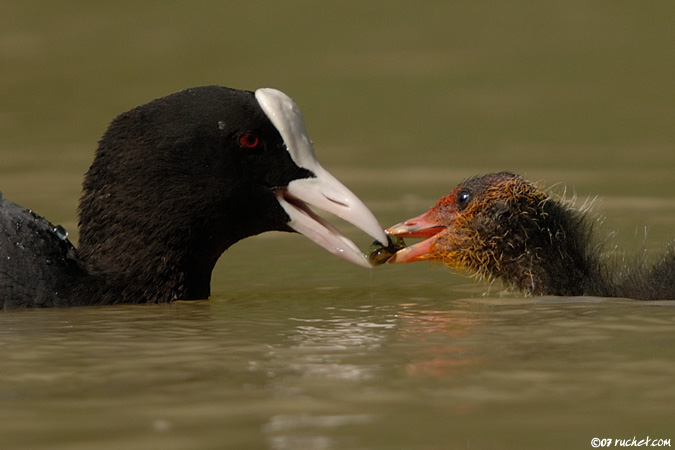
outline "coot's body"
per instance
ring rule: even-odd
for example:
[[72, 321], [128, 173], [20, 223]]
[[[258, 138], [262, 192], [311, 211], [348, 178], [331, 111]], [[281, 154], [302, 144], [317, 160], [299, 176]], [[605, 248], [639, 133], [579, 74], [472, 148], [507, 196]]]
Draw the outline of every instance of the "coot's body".
[[20, 305], [49, 306], [58, 303], [60, 298], [69, 296], [74, 280], [82, 276], [83, 272], [75, 257], [75, 248], [68, 239], [64, 230], [60, 227], [55, 226], [33, 212], [4, 199], [0, 199], [0, 299], [9, 306]]

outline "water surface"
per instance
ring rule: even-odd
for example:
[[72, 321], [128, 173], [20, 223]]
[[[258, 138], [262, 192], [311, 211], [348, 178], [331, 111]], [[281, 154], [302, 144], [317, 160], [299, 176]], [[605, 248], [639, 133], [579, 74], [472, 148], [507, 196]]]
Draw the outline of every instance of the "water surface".
[[290, 298], [282, 293], [263, 299], [223, 300], [166, 305], [9, 312], [0, 317], [2, 376], [0, 435], [15, 448], [190, 448], [352, 449], [367, 448], [587, 448], [592, 437], [671, 436], [675, 369], [675, 351], [671, 345], [675, 322], [672, 303], [543, 298], [526, 300], [515, 298], [449, 299], [377, 295], [364, 300], [348, 292], [309, 290]]

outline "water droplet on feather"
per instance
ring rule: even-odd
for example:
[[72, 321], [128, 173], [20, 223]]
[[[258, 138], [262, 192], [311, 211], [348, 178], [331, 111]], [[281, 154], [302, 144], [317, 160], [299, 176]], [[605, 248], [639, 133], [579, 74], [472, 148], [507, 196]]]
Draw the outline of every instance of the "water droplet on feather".
[[68, 233], [61, 225], [57, 225], [53, 227], [53, 231], [60, 240], [63, 241], [67, 240], [68, 234]]

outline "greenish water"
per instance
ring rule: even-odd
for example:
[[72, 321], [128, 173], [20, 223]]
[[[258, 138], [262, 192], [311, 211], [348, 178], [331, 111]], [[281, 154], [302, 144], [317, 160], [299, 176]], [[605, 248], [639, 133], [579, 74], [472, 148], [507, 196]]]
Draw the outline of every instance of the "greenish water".
[[[113, 116], [154, 98], [191, 86], [217, 84], [250, 89], [268, 85], [284, 90], [300, 104], [321, 163], [357, 193], [386, 226], [421, 212], [465, 177], [494, 170], [512, 170], [583, 200], [597, 196], [593, 210], [606, 218], [598, 230], [602, 238], [612, 233], [607, 247], [656, 253], [675, 237], [675, 54], [673, 50], [675, 4], [671, 2], [564, 1], [474, 2], [275, 2], [78, 2], [0, 1], [0, 188], [4, 196], [64, 225], [76, 241], [76, 209], [82, 175], [88, 168], [98, 139]], [[596, 299], [518, 298], [469, 280], [422, 263], [365, 270], [338, 260], [298, 235], [270, 233], [238, 243], [223, 256], [215, 271], [210, 301], [164, 305], [3, 312], [0, 316], [0, 441], [5, 449], [205, 448], [332, 449], [456, 449], [591, 448], [591, 438], [674, 438], [672, 417], [675, 410], [675, 303]], [[350, 226], [335, 222], [365, 250], [371, 241]]]
[[249, 297], [174, 305], [14, 312], [2, 316], [2, 348], [0, 432], [8, 448], [46, 448], [55, 449], [176, 448], [364, 449], [589, 448], [592, 437], [633, 437], [672, 438], [675, 365], [673, 305], [664, 302], [648, 304], [587, 299], [460, 299], [434, 293], [412, 297], [407, 293], [366, 294], [363, 289], [307, 289], [267, 292], [263, 299], [253, 286]]

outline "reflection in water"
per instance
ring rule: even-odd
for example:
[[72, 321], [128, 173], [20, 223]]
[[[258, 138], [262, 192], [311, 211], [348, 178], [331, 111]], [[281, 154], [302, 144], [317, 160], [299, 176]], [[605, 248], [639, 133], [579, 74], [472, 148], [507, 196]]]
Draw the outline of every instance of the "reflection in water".
[[345, 354], [351, 359], [360, 354], [367, 354], [379, 350], [384, 337], [380, 331], [395, 328], [394, 320], [388, 320], [384, 323], [375, 323], [368, 321], [368, 318], [349, 317], [317, 321], [301, 319], [290, 319], [302, 323], [294, 328], [297, 334], [289, 336], [288, 340], [294, 343], [287, 348], [294, 356], [293, 361], [289, 362], [289, 366], [306, 378], [316, 377], [358, 381], [372, 378], [377, 367], [346, 362]]
[[[273, 379], [270, 384], [276, 396], [287, 399], [298, 407], [297, 413], [284, 413], [272, 416], [263, 428], [271, 448], [277, 450], [304, 449], [330, 449], [336, 446], [334, 434], [336, 429], [367, 424], [374, 420], [373, 415], [360, 412], [349, 414], [338, 414], [330, 413], [338, 399], [333, 398], [334, 392], [343, 392], [347, 388], [344, 384], [351, 384], [356, 388], [377, 378], [380, 366], [377, 362], [367, 363], [368, 358], [380, 350], [388, 335], [396, 326], [396, 318], [372, 315], [371, 307], [364, 307], [359, 310], [336, 310], [327, 318], [288, 318], [295, 325], [285, 337], [285, 342], [274, 346], [268, 355], [271, 361]], [[322, 399], [298, 405], [298, 398]], [[284, 377], [277, 377], [278, 373], [284, 373]]]
[[372, 416], [363, 414], [343, 415], [320, 415], [298, 414], [296, 415], [281, 415], [273, 416], [267, 424], [263, 427], [263, 431], [270, 435], [269, 442], [271, 448], [275, 450], [295, 450], [304, 449], [321, 450], [335, 448], [336, 444], [334, 438], [320, 433], [322, 431], [331, 431], [340, 427], [355, 425], [367, 425], [372, 422]]
[[[670, 381], [675, 376], [672, 303], [651, 304], [583, 299], [533, 299], [411, 300], [368, 299], [373, 304], [335, 307], [335, 299], [324, 293], [312, 301], [254, 299], [161, 305], [0, 313], [0, 375], [4, 382], [0, 393], [0, 435], [10, 448], [200, 448], [341, 449], [370, 448], [549, 448], [551, 430], [574, 429], [576, 435], [606, 432], [614, 422], [629, 423], [631, 433], [655, 433], [673, 428], [669, 417], [675, 397]], [[516, 435], [534, 439], [532, 445], [496, 445]], [[569, 439], [554, 448], [578, 448]], [[639, 416], [643, 423], [634, 425], [632, 416]]]
[[440, 341], [438, 345], [430, 345], [422, 348], [418, 357], [406, 364], [406, 374], [413, 376], [420, 376], [441, 377], [454, 375], [480, 364], [482, 359], [471, 355], [471, 348], [456, 343], [458, 338], [466, 337], [472, 330], [482, 322], [478, 315], [470, 311], [453, 309], [445, 310], [432, 310], [418, 309], [416, 304], [400, 305], [405, 308], [399, 313], [400, 325], [399, 335], [404, 339], [419, 342]]
[[[421, 377], [451, 377], [475, 368], [484, 360], [476, 356], [472, 347], [458, 341], [467, 338], [482, 322], [478, 314], [465, 310], [428, 309], [416, 302], [384, 307], [365, 306], [348, 310], [332, 309], [332, 314], [322, 318], [289, 318], [290, 322], [295, 324], [285, 336], [285, 341], [273, 347], [268, 354], [270, 361], [266, 365], [271, 386], [276, 397], [286, 399], [297, 407], [297, 413], [284, 413], [272, 416], [263, 428], [271, 448], [279, 450], [304, 448], [321, 449], [336, 448], [339, 444], [334, 440], [350, 434], [346, 431], [387, 421], [386, 404], [401, 402], [401, 396], [390, 397], [379, 392], [394, 377], [404, 377], [409, 380]], [[334, 408], [354, 395], [346, 392], [360, 392], [362, 402], [371, 397], [373, 409], [358, 409], [351, 413], [335, 414]], [[462, 414], [468, 410], [465, 403], [447, 406], [450, 412]], [[392, 360], [390, 355], [402, 346], [407, 349], [405, 358]], [[297, 404], [299, 397], [314, 401]], [[413, 390], [406, 395], [416, 396]]]

